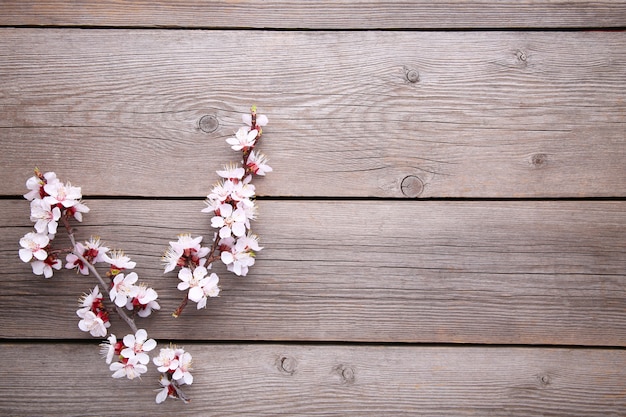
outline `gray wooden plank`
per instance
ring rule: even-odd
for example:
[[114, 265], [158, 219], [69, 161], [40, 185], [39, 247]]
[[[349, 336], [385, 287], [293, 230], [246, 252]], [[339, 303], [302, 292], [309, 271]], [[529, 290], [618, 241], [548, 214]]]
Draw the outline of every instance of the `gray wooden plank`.
[[469, 1], [456, 0], [441, 2], [422, 0], [368, 1], [336, 1], [322, 0], [302, 2], [292, 1], [277, 1], [267, 2], [260, 0], [202, 2], [197, 0], [157, 1], [135, 0], [131, 1], [95, 0], [76, 2], [52, 0], [43, 1], [23, 0], [4, 0], [0, 6], [0, 25], [30, 25], [156, 27], [177, 27], [292, 28], [348, 29], [403, 28], [419, 29], [426, 28], [525, 28], [622, 27], [626, 25], [625, 3], [621, 1], [598, 1], [578, 0], [565, 2], [520, 0], [490, 1], [473, 0]]
[[[159, 337], [204, 340], [272, 340], [581, 345], [624, 346], [626, 339], [626, 203], [622, 201], [512, 201], [508, 202], [398, 201], [259, 201], [259, 220], [253, 225], [264, 246], [248, 276], [237, 278], [217, 264], [215, 270], [221, 277], [222, 296], [210, 300], [206, 310], [197, 310], [191, 304], [177, 320], [169, 316], [184, 297], [175, 287], [179, 281], [174, 273], [163, 275], [160, 256], [178, 233], [210, 236], [210, 217], [198, 211], [205, 206], [199, 201], [122, 200], [88, 200], [92, 210], [77, 230], [79, 240], [97, 233], [110, 247], [124, 249], [138, 264], [139, 278], [158, 290], [163, 310], [153, 317], [138, 322]], [[90, 338], [77, 329], [76, 299], [96, 282], [67, 270], [48, 280], [33, 275], [17, 255], [19, 238], [30, 229], [27, 201], [2, 200], [0, 255], [0, 338]], [[124, 332], [127, 328], [117, 319], [111, 331]]]
[[[204, 196], [217, 168], [238, 157], [224, 142], [240, 126], [240, 116], [255, 102], [270, 118], [262, 148], [276, 171], [261, 183], [258, 194], [276, 196], [475, 197], [595, 197], [626, 196], [625, 136], [626, 50], [622, 32], [254, 32], [255, 62], [242, 58], [241, 46], [249, 39], [250, 31], [55, 30], [4, 29], [0, 37], [0, 129], [1, 146], [0, 169], [0, 195], [21, 194], [24, 181], [34, 166], [55, 171], [61, 176], [89, 186], [93, 195]], [[200, 129], [199, 121], [205, 116], [217, 118], [218, 128], [208, 134]], [[414, 70], [420, 74], [416, 82], [409, 82]]]
[[156, 406], [153, 389], [158, 388], [156, 371], [153, 367], [140, 381], [113, 380], [95, 345], [39, 344], [17, 344], [5, 343], [0, 346], [0, 365], [11, 372], [11, 378], [0, 379], [0, 413], [13, 416], [32, 415], [186, 415], [230, 415], [369, 416], [392, 415], [519, 416], [538, 415], [561, 416], [622, 416], [626, 411], [626, 351], [620, 350], [462, 347], [319, 346], [268, 344], [194, 344], [185, 346], [194, 358], [194, 382], [186, 392], [193, 400], [188, 404], [171, 401]]

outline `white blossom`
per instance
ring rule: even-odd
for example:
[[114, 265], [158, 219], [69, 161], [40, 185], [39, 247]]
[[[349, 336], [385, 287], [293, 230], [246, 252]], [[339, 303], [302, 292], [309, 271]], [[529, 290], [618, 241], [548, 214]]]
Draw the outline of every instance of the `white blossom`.
[[147, 367], [143, 364], [139, 363], [139, 360], [137, 356], [135, 356], [128, 358], [124, 358], [124, 360], [110, 364], [110, 370], [114, 372], [112, 376], [114, 378], [119, 378], [126, 377], [129, 379], [133, 379], [139, 377], [144, 373], [147, 372]]
[[45, 260], [48, 256], [46, 249], [49, 243], [49, 238], [47, 234], [30, 232], [21, 238], [19, 242], [22, 247], [19, 251], [20, 259], [24, 262], [30, 262], [33, 257], [41, 261]]
[[51, 235], [57, 234], [58, 222], [61, 216], [61, 210], [57, 207], [51, 207], [49, 203], [41, 199], [35, 199], [31, 201], [31, 209], [30, 220], [35, 222], [35, 230], [39, 233]]
[[129, 300], [137, 294], [138, 290], [137, 286], [135, 284], [138, 279], [138, 275], [133, 272], [126, 275], [122, 273], [116, 275], [113, 281], [113, 285], [109, 292], [111, 301], [112, 301], [119, 307], [124, 307]]
[[250, 131], [248, 127], [242, 126], [236, 133], [235, 137], [227, 138], [226, 142], [231, 145], [231, 148], [236, 151], [242, 150], [246, 150], [254, 146], [258, 134], [258, 130], [251, 130]]
[[150, 361], [149, 357], [147, 353], [155, 348], [157, 344], [155, 340], [147, 338], [147, 333], [145, 329], [140, 329], [134, 334], [128, 334], [122, 339], [125, 347], [121, 352], [121, 356], [128, 359], [136, 357], [138, 362], [145, 365]]

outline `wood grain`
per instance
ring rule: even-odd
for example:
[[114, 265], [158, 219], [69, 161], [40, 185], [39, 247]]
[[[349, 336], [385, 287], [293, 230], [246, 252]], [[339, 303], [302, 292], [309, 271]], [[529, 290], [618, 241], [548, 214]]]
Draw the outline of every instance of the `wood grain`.
[[194, 357], [194, 383], [186, 391], [193, 400], [187, 405], [171, 400], [161, 405], [154, 404], [155, 389], [159, 387], [154, 367], [140, 381], [112, 380], [106, 366], [99, 356], [97, 345], [37, 344], [9, 344], [3, 344], [0, 364], [3, 369], [11, 369], [11, 377], [0, 379], [0, 414], [13, 416], [50, 415], [127, 415], [130, 410], [141, 410], [142, 415], [166, 415], [215, 416], [228, 415], [369, 416], [392, 415], [519, 416], [538, 415], [561, 416], [622, 416], [626, 411], [626, 352], [622, 350], [504, 348], [475, 348], [354, 346], [195, 344], [185, 346]]
[[[1, 195], [21, 194], [25, 179], [36, 166], [89, 186], [91, 195], [205, 196], [218, 168], [239, 157], [223, 142], [240, 126], [240, 116], [255, 102], [270, 118], [262, 148], [276, 171], [259, 185], [259, 195], [275, 196], [376, 197], [626, 197], [625, 135], [626, 49], [621, 32], [254, 32], [254, 62], [238, 52], [251, 36], [248, 31], [55, 30], [9, 29], [0, 30], [0, 127], [2, 150], [0, 157]], [[211, 133], [202, 132], [199, 121], [205, 116], [217, 118], [218, 128]], [[402, 183], [408, 177], [416, 186], [403, 190]]]
[[266, 2], [261, 0], [223, 1], [176, 0], [162, 1], [135, 0], [131, 1], [93, 0], [77, 2], [53, 0], [42, 1], [24, 0], [4, 0], [0, 6], [0, 25], [92, 26], [231, 28], [349, 29], [365, 29], [484, 28], [529, 28], [624, 27], [626, 23], [625, 1], [593, 1], [581, 0], [556, 2], [545, 0], [540, 1], [522, 0], [488, 1], [474, 0], [470, 1], [456, 0], [434, 2], [425, 0], [370, 1], [345, 1], [320, 0], [303, 2], [291, 1], [278, 1]]
[[[123, 248], [138, 264], [139, 277], [159, 291], [163, 312], [139, 322], [157, 336], [194, 340], [323, 341], [530, 344], [626, 346], [626, 203], [621, 201], [575, 202], [528, 201], [514, 202], [360, 201], [259, 201], [260, 219], [253, 225], [265, 249], [258, 254], [257, 263], [246, 278], [237, 278], [216, 264], [216, 271], [221, 277], [222, 297], [210, 300], [208, 309], [197, 311], [192, 304], [178, 320], [169, 316], [184, 297], [175, 287], [178, 281], [174, 273], [163, 275], [160, 256], [179, 232], [210, 236], [208, 215], [198, 212], [205, 205], [199, 201], [117, 200], [88, 200], [92, 210], [76, 233], [83, 240], [96, 233], [113, 248]], [[34, 276], [17, 255], [19, 238], [29, 230], [27, 201], [0, 201], [4, 215], [0, 225], [4, 237], [0, 244], [0, 338], [90, 338], [76, 328], [75, 303], [79, 295], [93, 287], [95, 281], [66, 270], [49, 280]], [[120, 321], [112, 331], [126, 332]], [[60, 240], [57, 247], [68, 245]]]

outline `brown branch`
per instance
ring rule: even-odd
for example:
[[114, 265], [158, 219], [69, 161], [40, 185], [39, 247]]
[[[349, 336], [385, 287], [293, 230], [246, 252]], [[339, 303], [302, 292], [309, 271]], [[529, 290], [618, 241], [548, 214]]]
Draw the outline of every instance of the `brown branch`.
[[[83, 262], [97, 279], [104, 290], [110, 298], [110, 293], [108, 289], [108, 286], [102, 277], [91, 263], [81, 254], [73, 250], [73, 252], [78, 258], [82, 262]], [[117, 313], [126, 323], [135, 334], [138, 330], [138, 329], [133, 319], [127, 315], [125, 311], [120, 307], [114, 304]], [[66, 229], [71, 243], [73, 248], [77, 247], [73, 231], [66, 216], [62, 216], [63, 222]]]

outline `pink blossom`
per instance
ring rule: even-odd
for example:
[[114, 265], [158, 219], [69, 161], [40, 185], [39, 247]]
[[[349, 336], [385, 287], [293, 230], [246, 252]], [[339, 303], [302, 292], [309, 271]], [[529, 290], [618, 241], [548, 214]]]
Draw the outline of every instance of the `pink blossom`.
[[254, 235], [249, 235], [247, 236], [241, 236], [235, 243], [232, 238], [230, 239], [225, 239], [220, 242], [221, 258], [222, 262], [226, 265], [228, 270], [239, 276], [243, 276], [247, 275], [249, 267], [255, 264], [255, 252], [262, 249], [258, 244], [258, 238]]
[[143, 285], [139, 285], [137, 288], [137, 292], [132, 300], [127, 303], [127, 308], [131, 310], [137, 306], [138, 310], [137, 314], [141, 317], [148, 317], [153, 310], [160, 310], [160, 306], [157, 301], [158, 295], [154, 289], [147, 287]]
[[179, 356], [177, 369], [173, 372], [172, 379], [174, 380], [189, 385], [193, 383], [193, 377], [191, 373], [190, 374], [191, 369], [192, 357], [188, 352], [184, 352], [183, 354]]
[[105, 321], [102, 315], [98, 315], [93, 312], [94, 311], [81, 309], [77, 311], [77, 315], [81, 318], [80, 322], [78, 323], [78, 327], [83, 331], [88, 332], [94, 337], [105, 337], [107, 333], [107, 328], [111, 326], [109, 320]]
[[82, 215], [83, 213], [87, 213], [91, 210], [81, 201], [78, 201], [76, 204], [66, 209], [67, 213], [75, 218], [77, 221], [82, 222]]
[[114, 372], [112, 376], [114, 378], [119, 378], [126, 377], [129, 379], [133, 379], [139, 377], [144, 373], [147, 372], [147, 367], [143, 364], [139, 363], [139, 358], [136, 356], [128, 358], [123, 358], [122, 361], [112, 363], [109, 368], [110, 370]]
[[145, 329], [140, 329], [134, 334], [128, 334], [122, 339], [125, 347], [121, 352], [121, 356], [128, 359], [136, 357], [138, 362], [145, 365], [150, 361], [149, 357], [147, 353], [155, 348], [157, 344], [155, 340], [147, 338], [147, 333]]
[[82, 197], [81, 188], [72, 186], [70, 183], [64, 184], [60, 182], [56, 182], [52, 183], [48, 183], [44, 185], [44, 191], [49, 195], [43, 198], [45, 201], [52, 206], [59, 204], [66, 208], [76, 205]]
[[256, 128], [257, 126], [262, 127], [267, 125], [269, 121], [266, 115], [257, 115], [256, 118], [256, 126], [252, 126], [252, 114], [248, 113], [242, 115], [242, 119], [243, 123], [244, 123], [250, 127]]
[[202, 290], [202, 294], [200, 298], [197, 302], [197, 309], [205, 308], [207, 301], [207, 297], [216, 297], [219, 295], [220, 289], [218, 286], [219, 280], [218, 274], [213, 273], [208, 277], [204, 278], [200, 281], [198, 285]]
[[195, 302], [199, 301], [203, 294], [200, 285], [200, 281], [206, 276], [208, 272], [206, 267], [201, 266], [196, 268], [192, 271], [188, 268], [181, 268], [178, 274], [178, 278], [182, 281], [178, 283], [177, 288], [181, 291], [189, 290], [188, 295], [189, 299]]
[[246, 216], [244, 211], [238, 208], [234, 210], [230, 204], [223, 204], [219, 206], [219, 213], [211, 219], [211, 226], [215, 228], [219, 228], [219, 234], [220, 238], [225, 238], [231, 236], [231, 233], [236, 236], [241, 236], [245, 234], [246, 230]]
[[113, 275], [118, 275], [121, 271], [129, 269], [134, 269], [136, 265], [136, 262], [129, 260], [131, 259], [122, 252], [123, 251], [117, 251], [111, 251], [110, 254], [103, 254], [103, 261], [111, 265], [110, 270]]
[[53, 270], [59, 270], [62, 268], [62, 264], [61, 260], [54, 255], [50, 255], [43, 261], [36, 260], [31, 263], [32, 270], [35, 275], [44, 275], [45, 278], [51, 278], [53, 275]]
[[177, 267], [189, 266], [189, 264], [196, 266], [203, 265], [206, 260], [205, 257], [209, 254], [210, 250], [209, 248], [201, 246], [202, 236], [192, 238], [190, 234], [180, 234], [178, 241], [169, 242], [170, 246], [161, 260], [165, 263], [165, 273], [172, 271]]
[[35, 230], [39, 233], [46, 233], [50, 235], [56, 234], [58, 225], [58, 221], [62, 215], [60, 209], [56, 206], [52, 208], [50, 204], [41, 199], [35, 199], [31, 201], [31, 213], [30, 217], [31, 221], [35, 222]]
[[251, 130], [250, 131], [248, 127], [242, 126], [236, 133], [235, 137], [227, 138], [226, 142], [231, 145], [231, 148], [236, 151], [240, 151], [241, 150], [245, 151], [249, 149], [254, 146], [258, 134], [258, 130]]
[[53, 184], [59, 182], [54, 172], [48, 172], [42, 175], [37, 169], [36, 171], [36, 175], [31, 177], [27, 180], [26, 185], [27, 189], [30, 190], [28, 193], [24, 194], [24, 198], [31, 201], [37, 198], [40, 199], [44, 198], [47, 195], [43, 189], [44, 185], [49, 184]]
[[245, 169], [236, 165], [230, 165], [223, 168], [225, 169], [216, 171], [217, 174], [221, 177], [232, 181], [236, 183], [237, 181], [242, 179], [245, 173]]
[[30, 262], [33, 257], [41, 261], [45, 260], [48, 256], [46, 249], [50, 240], [47, 234], [30, 232], [21, 238], [19, 242], [22, 247], [19, 251], [20, 259], [24, 262]]
[[272, 172], [273, 170], [267, 163], [267, 157], [264, 155], [259, 153], [255, 154], [254, 149], [247, 158], [246, 165], [250, 171], [257, 175], [264, 176], [268, 172]]
[[134, 271], [125, 276], [123, 273], [116, 275], [113, 281], [113, 286], [109, 292], [111, 301], [112, 301], [119, 307], [124, 307], [130, 299], [132, 299], [139, 290], [135, 284], [138, 279], [138, 275]]

